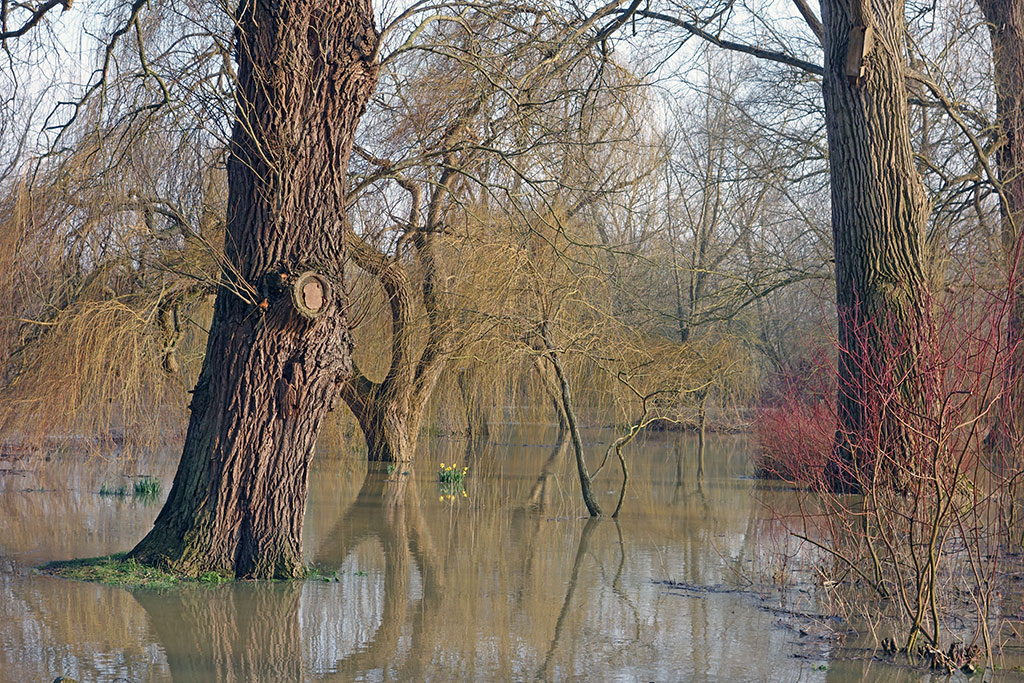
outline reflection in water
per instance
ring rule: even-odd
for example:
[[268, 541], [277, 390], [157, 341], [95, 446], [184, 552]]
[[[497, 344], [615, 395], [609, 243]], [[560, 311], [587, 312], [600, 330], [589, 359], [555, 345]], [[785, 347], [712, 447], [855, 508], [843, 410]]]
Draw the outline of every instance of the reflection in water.
[[[383, 582], [377, 586], [378, 593], [383, 591], [383, 605], [379, 625], [369, 641], [357, 651], [337, 658], [333, 665], [322, 661], [317, 668], [325, 673], [335, 670], [349, 675], [380, 667], [388, 679], [394, 667], [408, 651], [419, 651], [418, 643], [429, 630], [423, 621], [437, 615], [445, 590], [440, 564], [420, 507], [415, 478], [397, 473], [389, 476], [382, 468], [369, 471], [357, 497], [323, 541], [314, 555], [314, 565], [322, 569], [341, 568], [357, 546], [370, 538], [376, 540], [383, 551]], [[407, 647], [399, 642], [412, 613], [411, 640]], [[316, 615], [330, 619], [332, 615], [325, 610], [317, 610]], [[414, 584], [418, 584], [419, 600], [412, 594]], [[344, 613], [344, 605], [338, 605], [339, 610], [334, 616]], [[316, 619], [311, 614], [308, 622], [315, 623]], [[412, 608], [413, 602], [419, 603], [417, 611]]]
[[[780, 622], [779, 601], [751, 594], [748, 577], [766, 568], [766, 547], [782, 541], [755, 495], [741, 438], [709, 437], [702, 485], [698, 486], [695, 443], [688, 437], [661, 434], [629, 449], [632, 484], [620, 520], [583, 520], [569, 452], [546, 433], [524, 431], [508, 437], [512, 442], [468, 455], [463, 442], [435, 441], [419, 459], [420, 476], [393, 474], [323, 455], [313, 468], [305, 544], [317, 578], [301, 583], [245, 583], [213, 587], [194, 585], [171, 591], [133, 591], [76, 583], [28, 573], [18, 567], [53, 557], [99, 554], [130, 546], [146, 529], [155, 510], [128, 505], [112, 508], [80, 482], [39, 495], [8, 486], [0, 499], [11, 532], [0, 541], [0, 646], [0, 681], [51, 680], [59, 674], [83, 680], [177, 681], [416, 680], [824, 680], [829, 643], [810, 651], [797, 632]], [[442, 501], [433, 476], [438, 464], [470, 457], [469, 497]], [[613, 502], [620, 486], [610, 472], [596, 482], [598, 493]], [[784, 510], [786, 492], [778, 492], [771, 505]], [[89, 536], [75, 530], [103, 527], [104, 536]], [[44, 530], [59, 527], [68, 542]], [[848, 680], [858, 680], [863, 671], [852, 668]]]
[[245, 584], [215, 587], [191, 586], [171, 591], [134, 590], [133, 595], [148, 616], [150, 633], [165, 655], [171, 681], [217, 681], [225, 683], [243, 683], [249, 681], [301, 681], [303, 676], [302, 640], [299, 622], [299, 606], [302, 584], [293, 582], [274, 584]]
[[581, 563], [588, 552], [590, 538], [599, 523], [598, 518], [590, 517], [585, 525], [581, 534], [572, 570], [569, 579], [567, 591], [555, 625], [554, 635], [537, 678], [541, 680], [547, 680], [552, 677], [550, 669], [554, 653], [558, 645], [577, 587]]
[[153, 642], [145, 614], [129, 592], [119, 588], [100, 586], [8, 571], [9, 567], [4, 567], [4, 573], [0, 574], [0, 680], [5, 683], [48, 682], [61, 675], [80, 681], [170, 681], [162, 651]]

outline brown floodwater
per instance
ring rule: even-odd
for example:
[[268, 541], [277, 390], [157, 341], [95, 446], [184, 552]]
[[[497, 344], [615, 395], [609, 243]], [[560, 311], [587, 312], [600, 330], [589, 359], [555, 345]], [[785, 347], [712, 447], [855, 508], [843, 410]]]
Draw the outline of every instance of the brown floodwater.
[[[631, 485], [620, 519], [585, 520], [570, 454], [555, 444], [550, 428], [509, 429], [502, 442], [474, 451], [465, 441], [436, 438], [424, 445], [413, 474], [370, 472], [357, 456], [324, 446], [314, 464], [303, 546], [317, 577], [303, 582], [194, 585], [168, 590], [126, 589], [58, 579], [31, 570], [46, 561], [103, 555], [128, 549], [147, 532], [160, 504], [99, 495], [102, 486], [131, 485], [133, 476], [156, 475], [168, 489], [176, 462], [175, 449], [124, 463], [115, 458], [56, 456], [46, 463], [4, 463], [0, 475], [0, 682], [51, 681], [58, 675], [84, 681], [556, 681], [791, 681], [922, 680], [922, 673], [892, 667], [860, 647], [845, 622], [823, 616], [815, 603], [814, 556], [773, 521], [791, 505], [792, 493], [752, 480], [748, 444], [743, 436], [714, 436], [708, 441], [704, 480], [697, 481], [696, 440], [688, 435], [654, 434], [628, 451]], [[444, 490], [436, 481], [439, 462], [469, 466], [464, 492]], [[595, 482], [605, 509], [613, 510], [620, 482], [616, 464], [611, 461]], [[609, 433], [588, 434], [594, 459]]]

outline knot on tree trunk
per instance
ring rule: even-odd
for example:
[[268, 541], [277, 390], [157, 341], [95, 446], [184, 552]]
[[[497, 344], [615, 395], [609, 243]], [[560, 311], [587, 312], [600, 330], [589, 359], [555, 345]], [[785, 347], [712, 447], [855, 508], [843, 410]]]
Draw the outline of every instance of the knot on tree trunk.
[[265, 307], [275, 300], [287, 297], [294, 311], [300, 316], [308, 320], [314, 320], [331, 307], [333, 289], [329, 279], [325, 275], [312, 271], [305, 271], [295, 275], [285, 272], [274, 273], [267, 277], [266, 298], [261, 306]]
[[314, 319], [329, 308], [331, 296], [331, 286], [326, 277], [312, 271], [306, 271], [297, 276], [291, 283], [290, 290], [293, 307], [303, 318]]

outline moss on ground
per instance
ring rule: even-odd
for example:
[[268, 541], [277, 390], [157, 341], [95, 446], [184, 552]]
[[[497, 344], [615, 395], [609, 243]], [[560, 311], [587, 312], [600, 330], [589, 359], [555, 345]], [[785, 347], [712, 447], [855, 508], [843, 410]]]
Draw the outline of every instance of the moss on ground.
[[42, 573], [82, 581], [89, 581], [109, 585], [128, 587], [159, 589], [174, 587], [187, 580], [138, 562], [133, 558], [127, 558], [125, 553], [107, 556], [52, 562], [37, 568]]
[[[130, 588], [165, 589], [181, 585], [196, 584], [215, 586], [233, 582], [235, 577], [214, 571], [208, 571], [196, 578], [179, 576], [138, 562], [133, 558], [129, 558], [125, 552], [106, 556], [50, 562], [35, 569], [40, 573], [68, 579]], [[298, 580], [321, 579], [319, 573], [314, 570], [308, 572]]]

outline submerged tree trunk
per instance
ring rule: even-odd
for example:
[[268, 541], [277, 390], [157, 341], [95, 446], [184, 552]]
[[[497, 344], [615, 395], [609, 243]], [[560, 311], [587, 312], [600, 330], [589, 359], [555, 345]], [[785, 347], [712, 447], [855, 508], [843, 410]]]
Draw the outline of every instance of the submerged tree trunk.
[[586, 464], [583, 446], [571, 393], [571, 389], [560, 360], [558, 352], [552, 341], [548, 324], [545, 320], [540, 327], [541, 336], [545, 347], [547, 356], [555, 371], [560, 391], [564, 413], [568, 425], [571, 443], [573, 448], [582, 495], [585, 504], [591, 517], [600, 517], [603, 512], [593, 491], [592, 480]]
[[705, 470], [706, 433], [707, 421], [707, 406], [709, 390], [706, 388], [698, 392], [698, 431], [697, 464], [697, 478], [699, 483], [703, 481]]
[[423, 407], [412, 408], [411, 386], [393, 387], [390, 382], [375, 384], [364, 380], [358, 386], [364, 384], [371, 385], [355, 394], [346, 389], [343, 394], [359, 425], [366, 443], [368, 461], [375, 462], [409, 463], [413, 460], [416, 436], [419, 430], [419, 419]]
[[[855, 0], [852, 4], [835, 0], [821, 1], [824, 32], [825, 70], [823, 88], [828, 137], [839, 337], [839, 422], [836, 441], [836, 455], [829, 469], [831, 487], [841, 490], [860, 490], [872, 480], [876, 452], [868, 452], [873, 419], [888, 443], [899, 443], [905, 426], [893, 414], [871, 414], [882, 401], [876, 380], [894, 360], [891, 351], [900, 344], [919, 343], [927, 320], [923, 252], [924, 230], [930, 209], [923, 184], [914, 166], [905, 85], [905, 20], [901, 0]], [[915, 392], [913, 372], [901, 390], [909, 395]]]
[[986, 439], [988, 445], [1002, 452], [1010, 451], [1020, 440], [1024, 426], [1024, 384], [1021, 380], [1024, 373], [1024, 285], [1021, 281], [1020, 223], [1024, 218], [1024, 0], [977, 0], [989, 26], [992, 47], [997, 109], [997, 122], [1001, 139], [996, 155], [998, 174], [1002, 187], [1000, 208], [1002, 225], [1001, 236], [1007, 260], [1006, 268], [1010, 298], [1010, 307], [1007, 328], [1009, 355], [1003, 379], [1004, 392], [991, 430]]
[[[422, 420], [434, 388], [443, 366], [441, 362], [421, 362], [415, 365], [406, 361], [404, 352], [383, 381], [374, 383], [356, 370], [356, 375], [342, 387], [341, 395], [357, 420], [366, 442], [368, 461], [375, 462], [410, 463], [413, 459]], [[411, 340], [405, 337], [400, 344], [409, 344]]]
[[[369, 461], [409, 462], [413, 459], [421, 422], [440, 375], [451, 358], [455, 332], [451, 309], [443, 300], [446, 270], [437, 236], [445, 231], [445, 208], [454, 184], [460, 176], [456, 165], [468, 163], [468, 158], [458, 159], [455, 151], [466, 132], [466, 126], [477, 116], [484, 101], [480, 99], [457, 117], [447, 128], [437, 148], [443, 151], [441, 169], [426, 193], [421, 183], [398, 175], [395, 181], [410, 194], [409, 218], [397, 229], [403, 233], [400, 243], [407, 237], [419, 271], [419, 282], [415, 285], [401, 248], [389, 256], [350, 229], [345, 236], [354, 263], [376, 279], [388, 300], [391, 316], [391, 359], [386, 376], [379, 382], [371, 381], [356, 368], [351, 380], [343, 387], [342, 397], [354, 414], [364, 434]], [[426, 330], [424, 334], [415, 319], [417, 299], [425, 314]], [[420, 214], [426, 197], [425, 218]]]
[[213, 570], [241, 577], [292, 577], [302, 573], [301, 532], [307, 494], [307, 475], [317, 434], [340, 385], [351, 373], [351, 346], [342, 281], [345, 176], [356, 126], [377, 81], [376, 32], [371, 4], [365, 0], [286, 0], [270, 4], [241, 1], [235, 18], [238, 62], [237, 108], [228, 164], [229, 188], [224, 280], [218, 292], [204, 363], [193, 395], [188, 433], [171, 492], [152, 529], [131, 553], [136, 559], [190, 576]]
[[[412, 285], [400, 261], [389, 260], [355, 233], [347, 232], [345, 238], [352, 258], [355, 264], [379, 280], [388, 299], [392, 316], [392, 339], [391, 362], [386, 377], [380, 382], [371, 381], [356, 367], [353, 376], [343, 385], [341, 395], [357, 420], [367, 445], [367, 456], [370, 461], [411, 462], [413, 455], [413, 430], [418, 431], [418, 410], [413, 415], [412, 407], [417, 397], [413, 396], [414, 363], [412, 359], [413, 297]], [[413, 199], [414, 211], [419, 207], [418, 195]]]
[[[379, 382], [371, 381], [356, 368], [352, 378], [344, 384], [341, 395], [356, 418], [365, 437], [369, 461], [412, 462], [422, 419], [439, 377], [449, 359], [453, 330], [449, 316], [439, 300], [438, 282], [443, 280], [442, 265], [438, 256], [435, 235], [440, 229], [443, 202], [456, 175], [446, 168], [434, 189], [428, 206], [426, 226], [421, 226], [419, 216], [423, 193], [418, 184], [402, 181], [412, 197], [408, 223], [412, 228], [411, 243], [422, 271], [418, 292], [406, 270], [400, 253], [394, 258], [389, 258], [353, 231], [346, 231], [345, 238], [355, 264], [378, 280], [389, 303], [391, 315], [391, 359], [386, 376]], [[415, 298], [418, 294], [426, 314], [427, 332], [421, 348], [417, 349], [418, 329], [415, 319]]]

